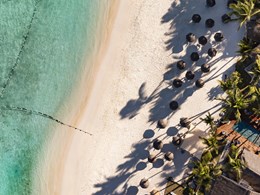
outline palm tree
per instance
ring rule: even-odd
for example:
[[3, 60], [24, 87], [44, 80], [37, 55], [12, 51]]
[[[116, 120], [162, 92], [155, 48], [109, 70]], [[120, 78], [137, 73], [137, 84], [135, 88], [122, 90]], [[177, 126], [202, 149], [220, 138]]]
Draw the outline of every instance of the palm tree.
[[256, 0], [247, 0], [245, 1], [239, 1], [235, 4], [233, 3], [229, 6], [233, 11], [229, 14], [231, 15], [229, 16], [234, 15], [237, 17], [235, 20], [240, 20], [240, 24], [239, 28], [240, 28], [255, 15], [259, 13], [260, 13], [260, 10], [255, 7], [255, 4]]
[[229, 172], [233, 173], [235, 176], [237, 181], [239, 181], [240, 180], [242, 176], [242, 172], [245, 167], [246, 167], [244, 163], [243, 163], [241, 159], [237, 158], [233, 158], [228, 155], [228, 160]]
[[219, 147], [218, 139], [217, 138], [216, 134], [214, 134], [207, 138], [203, 137], [199, 137], [206, 146], [206, 149], [216, 155], [218, 155]]
[[193, 189], [189, 186], [188, 185], [184, 188], [183, 195], [197, 195], [199, 194], [195, 192], [194, 189]]
[[257, 85], [260, 80], [260, 56], [258, 55], [257, 54], [256, 63], [255, 61], [254, 66], [251, 72], [249, 73], [253, 74], [254, 77], [253, 80], [252, 84], [255, 85]]
[[205, 187], [205, 189], [209, 189], [211, 186], [211, 182], [212, 178], [210, 174], [210, 168], [209, 166], [204, 164], [203, 162], [199, 161], [195, 161], [194, 163], [194, 167], [192, 171], [193, 181], [195, 182], [196, 186], [196, 192], [200, 190], [200, 188]]
[[243, 169], [247, 166], [245, 164], [240, 158], [240, 152], [238, 147], [234, 145], [231, 145], [229, 153], [227, 157], [228, 162], [227, 163], [225, 167], [225, 171], [226, 169], [227, 173], [229, 173], [235, 176], [235, 178], [238, 182], [241, 178]]
[[220, 86], [223, 91], [231, 90], [232, 89], [238, 86], [239, 83], [241, 82], [240, 75], [236, 70], [235, 72], [233, 72], [229, 78], [223, 81], [219, 81]]
[[229, 154], [231, 158], [237, 158], [239, 155], [239, 149], [236, 145], [232, 144], [230, 147]]
[[255, 97], [256, 101], [255, 100], [254, 104], [252, 104], [252, 110], [255, 116], [256, 115], [258, 117], [260, 117], [260, 89], [256, 87], [256, 89], [255, 94], [254, 94], [256, 98]]
[[257, 107], [252, 108], [252, 110], [255, 116], [256, 115], [258, 117], [260, 117], [260, 103], [259, 103], [255, 106]]
[[211, 162], [207, 162], [202, 160], [198, 161], [193, 161], [194, 166], [192, 172], [190, 176], [193, 180], [196, 185], [195, 193], [196, 192], [202, 191], [204, 192], [208, 192], [210, 191], [213, 179], [214, 179], [222, 174], [221, 167], [222, 169], [222, 166]]
[[236, 52], [239, 53], [242, 57], [242, 62], [249, 57], [250, 57], [251, 54], [254, 50], [255, 52], [255, 45], [251, 43], [249, 39], [245, 37], [243, 39], [239, 41], [238, 46], [239, 46], [239, 50]]
[[213, 132], [215, 128], [214, 125], [214, 119], [210, 113], [208, 111], [208, 113], [205, 118], [200, 118], [200, 120], [204, 122], [208, 125], [210, 125], [211, 132], [212, 130]]
[[225, 114], [225, 118], [227, 119], [233, 116], [234, 114], [234, 116], [237, 121], [237, 122], [241, 121], [241, 110], [248, 108], [250, 104], [254, 102], [256, 100], [256, 96], [254, 95], [253, 94], [254, 91], [250, 89], [248, 92], [249, 93], [242, 93], [245, 92], [236, 87], [230, 90], [226, 91], [227, 97], [225, 98], [216, 98], [224, 103], [223, 110]]
[[210, 151], [208, 150], [207, 150], [202, 154], [201, 159], [202, 163], [205, 164], [206, 164], [211, 161], [213, 157]]

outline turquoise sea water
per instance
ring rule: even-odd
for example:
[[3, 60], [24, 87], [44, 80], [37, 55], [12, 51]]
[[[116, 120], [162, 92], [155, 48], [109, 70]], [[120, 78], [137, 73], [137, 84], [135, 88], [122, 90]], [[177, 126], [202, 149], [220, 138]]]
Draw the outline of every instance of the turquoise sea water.
[[244, 122], [240, 122], [236, 124], [235, 124], [233, 128], [236, 131], [246, 138], [250, 141], [260, 146], [260, 132], [248, 124]]
[[[39, 111], [56, 117], [60, 119], [63, 113], [71, 108], [65, 102], [71, 96], [72, 90], [76, 83], [80, 81], [80, 73], [91, 67], [85, 66], [87, 54], [91, 55], [97, 46], [96, 37], [98, 33], [97, 30], [102, 18], [100, 15], [105, 10], [109, 0], [100, 1], [96, 0], [24, 0], [20, 1], [14, 0], [1, 0], [0, 5], [0, 86], [1, 91], [0, 103], [0, 107], [7, 105], [17, 106]], [[36, 156], [42, 148], [43, 144], [52, 134], [55, 129], [53, 128], [56, 124], [48, 119], [20, 112], [4, 110], [0, 110], [0, 195], [16, 195], [31, 194], [32, 179], [34, 170], [37, 166]]]

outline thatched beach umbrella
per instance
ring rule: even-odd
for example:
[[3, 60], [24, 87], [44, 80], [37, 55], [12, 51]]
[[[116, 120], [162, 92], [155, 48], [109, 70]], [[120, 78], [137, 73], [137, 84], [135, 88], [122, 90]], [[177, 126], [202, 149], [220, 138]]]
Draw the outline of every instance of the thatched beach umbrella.
[[178, 109], [178, 105], [179, 106], [177, 101], [171, 101], [169, 105], [169, 106], [171, 110], [175, 110]]
[[186, 36], [186, 40], [189, 42], [195, 42], [196, 40], [196, 38], [194, 34], [192, 33], [188, 33]]
[[199, 59], [199, 54], [196, 52], [192, 52], [190, 56], [191, 60], [194, 61], [198, 61]]
[[210, 18], [211, 19], [207, 19], [205, 22], [206, 27], [211, 28], [214, 26], [215, 22], [214, 20]]
[[159, 128], [163, 128], [167, 127], [168, 123], [168, 120], [166, 119], [161, 119], [157, 122], [159, 123], [157, 124]]
[[157, 150], [163, 149], [162, 148], [163, 146], [163, 142], [161, 140], [157, 139], [155, 139], [155, 141], [153, 143], [153, 147]]
[[143, 188], [148, 188], [149, 186], [149, 180], [147, 178], [143, 178], [140, 182], [140, 186]]
[[148, 157], [148, 162], [153, 163], [154, 163], [156, 159], [156, 155], [152, 154], [151, 153]]
[[181, 79], [176, 79], [178, 78], [174, 79], [172, 84], [173, 84], [174, 87], [178, 88], [182, 86], [183, 82]]
[[194, 14], [192, 17], [192, 21], [195, 23], [199, 23], [201, 20], [201, 16], [198, 14]]
[[204, 85], [205, 84], [203, 80], [202, 79], [198, 79], [196, 82], [196, 86], [199, 88], [202, 88]]
[[223, 23], [228, 23], [231, 19], [231, 18], [228, 14], [224, 14], [224, 16], [223, 14], [221, 18]]
[[211, 57], [215, 57], [217, 53], [217, 50], [215, 48], [212, 48], [208, 49], [208, 55]]
[[167, 152], [166, 154], [165, 152], [164, 158], [168, 161], [172, 161], [174, 157], [174, 154], [171, 152]]
[[185, 61], [181, 60], [177, 62], [177, 67], [181, 70], [185, 68], [186, 66], [186, 65]]
[[194, 72], [190, 71], [187, 71], [185, 75], [185, 77], [189, 80], [190, 80], [194, 79], [195, 75]]
[[201, 71], [204, 73], [206, 73], [210, 71], [210, 67], [209, 64], [205, 63], [206, 64], [202, 64], [201, 67]]
[[172, 141], [173, 144], [177, 146], [179, 146], [181, 144], [182, 140], [182, 138], [177, 136], [173, 136]]
[[215, 0], [206, 0], [206, 3], [208, 7], [212, 7], [215, 6], [216, 3]]
[[221, 42], [224, 38], [223, 34], [219, 32], [220, 33], [216, 33], [214, 36], [215, 41], [217, 42]]
[[191, 122], [187, 117], [184, 117], [180, 118], [180, 123], [181, 127], [190, 128], [190, 124]]
[[208, 44], [207, 43], [207, 38], [204, 36], [200, 36], [198, 40], [199, 40], [199, 44], [204, 45]]

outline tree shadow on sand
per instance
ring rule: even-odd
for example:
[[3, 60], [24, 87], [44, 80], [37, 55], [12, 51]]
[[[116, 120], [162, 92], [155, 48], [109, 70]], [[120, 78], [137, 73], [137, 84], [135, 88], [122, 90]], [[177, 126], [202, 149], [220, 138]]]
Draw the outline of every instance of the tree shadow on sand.
[[[149, 97], [143, 95], [142, 92], [144, 91], [145, 83], [142, 84], [139, 89], [139, 98], [130, 100], [126, 104], [119, 113], [122, 119], [127, 118], [131, 119], [138, 114], [140, 110], [145, 104], [150, 103], [152, 104], [148, 121], [153, 123], [162, 118], [166, 118], [173, 114], [172, 110], [169, 107], [169, 103], [173, 100], [177, 101], [180, 106], [198, 89], [195, 86], [195, 81], [201, 77], [206, 82], [216, 78], [225, 72], [221, 70], [225, 65], [221, 68], [217, 67], [217, 63], [227, 57], [231, 57], [236, 55], [234, 45], [230, 44], [227, 44], [227, 40], [232, 38], [232, 34], [230, 28], [230, 24], [223, 24], [220, 16], [228, 11], [219, 4], [212, 8], [207, 7], [199, 0], [190, 1], [185, 0], [183, 1], [174, 1], [171, 5], [166, 14], [161, 18], [161, 24], [170, 23], [169, 30], [165, 35], [169, 39], [165, 40], [166, 50], [172, 50], [173, 63], [166, 65], [166, 71], [163, 75], [163, 79], [154, 91]], [[190, 81], [185, 78], [180, 78], [181, 73], [183, 75], [184, 71], [177, 69], [176, 62], [183, 59], [186, 63], [186, 70], [192, 70], [195, 74], [195, 78]], [[194, 43], [188, 43], [186, 40], [186, 34], [191, 32], [193, 33], [198, 37], [203, 35], [208, 38], [208, 43], [204, 46], [199, 45], [197, 41]], [[215, 71], [212, 76], [204, 79], [207, 75], [207, 74], [201, 72], [200, 67], [204, 63], [208, 63], [211, 67], [211, 72]], [[184, 82], [183, 86], [177, 89], [171, 86], [172, 79], [179, 78]], [[210, 58], [207, 53], [208, 49], [212, 47], [217, 48], [218, 54], [216, 57]], [[212, 28], [205, 28], [205, 20], [212, 17], [215, 21], [215, 26]], [[224, 40], [221, 42], [216, 42], [213, 38], [214, 34], [221, 31], [224, 35]], [[191, 22], [192, 15], [198, 13], [200, 14], [202, 18], [201, 22], [197, 24]], [[218, 95], [222, 91], [212, 89], [208, 94], [211, 100]], [[197, 62], [193, 62], [190, 58], [191, 52], [198, 52], [200, 58]], [[227, 62], [228, 64], [232, 59]], [[236, 28], [234, 30], [235, 33]]]
[[[182, 104], [198, 90], [201, 90], [195, 86], [195, 81], [201, 77], [207, 82], [225, 73], [220, 72], [216, 64], [223, 59], [235, 56], [234, 45], [227, 44], [227, 40], [233, 36], [230, 28], [225, 28], [221, 21], [221, 15], [227, 11], [222, 7], [216, 6], [217, 11], [212, 8], [201, 8], [206, 4], [200, 0], [186, 0], [180, 1], [176, 0], [171, 5], [167, 13], [162, 17], [161, 24], [170, 23], [169, 31], [164, 35], [168, 38], [165, 42], [166, 50], [171, 50], [174, 62], [166, 66], [166, 71], [163, 75], [162, 80], [149, 96], [145, 95], [145, 82], [139, 88], [138, 98], [129, 100], [119, 113], [122, 119], [127, 118], [131, 119], [138, 114], [145, 104], [149, 104], [150, 107], [148, 121], [152, 123], [156, 122], [160, 119], [173, 116], [175, 111], [170, 110], [169, 103], [173, 100], [177, 101], [180, 109]], [[148, 157], [149, 139], [154, 136], [153, 132], [148, 129], [142, 140], [133, 146], [133, 151], [126, 157], [126, 161], [122, 164], [118, 166], [117, 170], [114, 176], [108, 177], [105, 182], [94, 185], [97, 188], [102, 188], [95, 194], [121, 194], [138, 193], [138, 186], [129, 185], [128, 182], [137, 172], [146, 168], [145, 164], [139, 161]], [[173, 166], [165, 166], [161, 167], [159, 172], [152, 176], [160, 175], [163, 179], [162, 184], [166, 182], [165, 178], [169, 176], [176, 177], [180, 175], [188, 164], [193, 155], [184, 150], [169, 143], [164, 145], [162, 152], [170, 151], [174, 153], [174, 161]], [[191, 31], [198, 37], [204, 35], [210, 40], [205, 46], [199, 46], [195, 43], [191, 44], [186, 42], [186, 35]], [[188, 80], [180, 76], [185, 71], [177, 69], [176, 62], [182, 59], [188, 64], [185, 70], [193, 70], [196, 77], [192, 80]], [[209, 63], [212, 68], [211, 72], [214, 71], [209, 79], [207, 74], [201, 72], [200, 67], [203, 63]], [[220, 43], [215, 42], [212, 37], [215, 33], [221, 31], [226, 38]], [[202, 20], [198, 25], [190, 22], [192, 15], [198, 13], [202, 16]], [[173, 78], [179, 78], [184, 82], [180, 88], [174, 88], [171, 84]], [[212, 88], [208, 93], [209, 98], [213, 100], [221, 91], [217, 88]], [[212, 47], [218, 49], [218, 55], [213, 58], [208, 57], [207, 50]], [[205, 20], [212, 17], [215, 21], [215, 26], [210, 29], [205, 27]], [[217, 105], [189, 118], [193, 121], [196, 120], [211, 109], [221, 105]], [[195, 51], [199, 53], [200, 59], [196, 62], [191, 61], [190, 54]], [[176, 129], [171, 129], [165, 133], [171, 135], [176, 135]], [[194, 136], [185, 140], [188, 143]]]
[[[173, 78], [177, 78], [182, 79], [183, 83], [182, 87], [178, 88], [170, 87], [162, 88], [154, 97], [150, 111], [149, 121], [153, 123], [159, 119], [168, 117], [174, 113], [169, 109], [169, 104], [172, 100], [177, 101], [180, 107], [196, 90], [200, 90], [195, 85], [195, 81], [200, 78], [204, 80], [205, 84], [209, 81], [218, 77], [226, 72], [231, 70], [222, 71], [226, 64], [230, 63], [236, 54], [233, 44], [228, 44], [227, 40], [232, 38], [231, 26], [235, 24], [223, 24], [221, 20], [221, 15], [227, 12], [227, 10], [223, 4], [217, 4], [216, 7], [210, 8], [206, 7], [204, 1], [203, 3], [199, 0], [190, 1], [185, 0], [183, 1], [174, 1], [166, 14], [162, 17], [161, 24], [170, 23], [169, 31], [165, 35], [169, 38], [165, 42], [166, 46], [166, 50], [171, 50], [174, 62], [166, 66], [167, 70], [163, 76], [163, 81], [167, 81], [170, 86]], [[180, 60], [184, 60], [186, 63], [186, 70], [192, 70], [195, 74], [195, 78], [189, 82], [184, 76], [180, 77], [180, 75], [186, 72], [177, 68], [176, 63]], [[186, 35], [191, 32], [194, 33], [197, 38], [202, 35], [208, 37], [208, 43], [204, 46], [199, 45], [197, 41], [194, 43], [188, 43], [186, 40]], [[211, 101], [222, 92], [216, 88], [207, 93]], [[215, 26], [212, 28], [205, 28], [205, 20], [212, 17], [215, 21]], [[202, 19], [200, 23], [196, 24], [191, 22], [192, 15], [197, 13], [201, 15]], [[203, 73], [199, 67], [204, 63], [210, 64], [211, 69], [210, 73]], [[216, 32], [222, 32], [224, 35], [224, 40], [221, 42], [216, 42], [213, 37]], [[207, 52], [209, 48], [217, 48], [218, 56], [212, 58], [208, 56]], [[197, 51], [200, 57], [199, 61], [193, 62], [190, 58], [190, 54]], [[217, 63], [224, 60], [227, 61], [222, 67], [217, 67]], [[226, 60], [227, 57], [233, 57], [229, 60]], [[213, 74], [209, 77], [207, 75], [209, 74]], [[234, 33], [237, 29], [233, 29]]]
[[[100, 190], [94, 194], [96, 195], [111, 194], [117, 195], [122, 194], [137, 194], [139, 190], [139, 183], [135, 186], [131, 185], [129, 182], [130, 179], [135, 176], [138, 172], [142, 173], [142, 170], [146, 169], [148, 161], [146, 160], [149, 154], [148, 150], [152, 150], [151, 142], [146, 140], [146, 141], [139, 142], [133, 145], [133, 150], [130, 154], [125, 157], [126, 161], [118, 166], [115, 175], [109, 177], [102, 183], [95, 184], [94, 188], [99, 188]], [[167, 176], [177, 176], [185, 169], [187, 164], [192, 156], [188, 151], [184, 150], [179, 147], [177, 147], [170, 143], [165, 143], [161, 151], [157, 156], [158, 156], [157, 162], [154, 163], [152, 169], [158, 169], [158, 172], [153, 175], [147, 175], [148, 179], [158, 176], [162, 178], [161, 182], [166, 181]], [[173, 163], [163, 161], [163, 154], [169, 151], [174, 153], [174, 158]]]
[[[140, 160], [144, 160], [148, 157], [149, 153], [147, 149], [150, 143], [150, 141], [146, 140], [145, 141], [139, 142], [135, 144], [132, 146], [133, 150], [129, 155], [125, 156], [126, 161], [118, 166], [115, 175], [110, 177], [106, 178], [106, 181], [102, 183], [95, 184], [94, 188], [100, 188], [100, 190], [99, 191], [95, 193], [95, 195], [114, 194], [114, 195], [127, 194], [129, 190], [128, 188], [130, 187], [127, 182], [139, 171], [144, 170], [142, 169], [146, 168], [145, 162], [140, 162]], [[136, 188], [132, 185], [130, 190], [136, 191]], [[123, 185], [123, 192], [118, 190], [120, 189], [121, 191], [122, 187], [119, 188], [120, 185]]]

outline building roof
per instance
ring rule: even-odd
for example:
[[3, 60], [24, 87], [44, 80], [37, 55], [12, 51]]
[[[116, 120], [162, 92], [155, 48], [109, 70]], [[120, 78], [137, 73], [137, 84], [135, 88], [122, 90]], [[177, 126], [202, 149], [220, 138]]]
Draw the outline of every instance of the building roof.
[[225, 195], [260, 195], [260, 193], [255, 192], [251, 191], [240, 185], [236, 182], [222, 175], [221, 176], [217, 178], [211, 190], [210, 195], [220, 195], [218, 194]]
[[243, 172], [242, 179], [246, 180], [248, 184], [252, 187], [254, 191], [259, 192], [260, 192], [260, 165], [259, 167], [260, 161], [260, 157], [257, 155], [249, 151], [244, 149], [242, 153], [242, 157], [246, 164], [246, 168]]
[[248, 169], [260, 176], [260, 159], [259, 155], [257, 155], [245, 149], [244, 149], [242, 153], [242, 156], [247, 166], [247, 170]]

